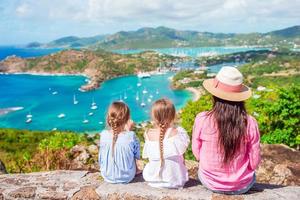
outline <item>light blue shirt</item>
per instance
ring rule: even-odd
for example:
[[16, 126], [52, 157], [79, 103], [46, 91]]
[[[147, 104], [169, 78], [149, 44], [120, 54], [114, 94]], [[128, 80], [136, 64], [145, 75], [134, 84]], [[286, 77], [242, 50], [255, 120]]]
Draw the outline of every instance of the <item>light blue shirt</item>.
[[133, 131], [124, 131], [118, 134], [118, 137], [115, 146], [114, 157], [112, 157], [112, 141], [113, 135], [109, 130], [105, 130], [101, 132], [100, 139], [99, 163], [101, 174], [105, 181], [111, 183], [127, 183], [131, 181], [135, 177], [136, 171], [136, 164], [135, 160], [140, 158], [140, 144], [138, 139]]

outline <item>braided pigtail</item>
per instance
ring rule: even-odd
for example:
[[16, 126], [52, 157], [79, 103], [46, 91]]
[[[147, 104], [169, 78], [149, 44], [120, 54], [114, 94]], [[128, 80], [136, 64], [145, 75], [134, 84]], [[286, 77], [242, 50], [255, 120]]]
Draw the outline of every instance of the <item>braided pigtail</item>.
[[128, 107], [125, 103], [121, 102], [113, 102], [109, 108], [107, 118], [107, 123], [111, 129], [113, 135], [112, 142], [112, 157], [114, 157], [115, 150], [115, 146], [118, 138], [118, 134], [123, 131], [127, 122], [129, 121], [130, 117], [130, 112]]
[[156, 125], [159, 129], [159, 140], [160, 160], [160, 164], [159, 177], [162, 178], [162, 171], [165, 164], [164, 153], [164, 141], [165, 135], [167, 130], [174, 121], [175, 120], [176, 112], [175, 108], [173, 104], [170, 100], [166, 99], [160, 99], [153, 103], [151, 112], [151, 116]]
[[116, 142], [118, 137], [119, 132], [118, 125], [118, 120], [114, 118], [112, 118], [111, 120], [110, 118], [110, 123], [112, 130], [113, 134], [112, 145], [112, 157], [114, 157], [115, 147]]
[[159, 124], [160, 131], [159, 140], [160, 156], [160, 167], [161, 169], [164, 165], [164, 157], [163, 144], [164, 136], [165, 138], [166, 128], [167, 126], [166, 125], [161, 123], [162, 124]]

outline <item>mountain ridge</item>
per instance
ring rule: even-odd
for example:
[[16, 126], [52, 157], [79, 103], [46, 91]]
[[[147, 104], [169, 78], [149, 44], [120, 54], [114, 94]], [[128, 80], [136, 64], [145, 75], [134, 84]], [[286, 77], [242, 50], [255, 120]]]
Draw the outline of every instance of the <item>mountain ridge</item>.
[[100, 48], [112, 50], [115, 49], [163, 48], [178, 47], [191, 47], [214, 46], [235, 46], [252, 45], [263, 46], [270, 45], [291, 46], [295, 44], [300, 46], [300, 25], [298, 25], [263, 33], [256, 32], [250, 33], [223, 33], [203, 32], [191, 30], [179, 30], [163, 26], [159, 26], [155, 28], [151, 27], [143, 27], [133, 31], [119, 31], [113, 34], [102, 35], [98, 35], [90, 37], [86, 37], [68, 36], [57, 39], [45, 44], [41, 44], [37, 42], [34, 42], [27, 45], [29, 47], [33, 46], [48, 47], [55, 47], [80, 48], [84, 47], [96, 49]]

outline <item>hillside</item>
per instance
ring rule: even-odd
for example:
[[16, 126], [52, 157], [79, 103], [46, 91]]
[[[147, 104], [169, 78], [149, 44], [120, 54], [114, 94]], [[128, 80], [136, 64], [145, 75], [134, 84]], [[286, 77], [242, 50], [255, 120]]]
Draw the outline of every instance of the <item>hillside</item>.
[[114, 34], [106, 35], [100, 35], [92, 37], [88, 37], [82, 38], [73, 36], [65, 37], [55, 40], [47, 44], [40, 44], [40, 47], [85, 47], [109, 49], [136, 49], [143, 48], [147, 49], [152, 48], [187, 47], [197, 47], [220, 46], [239, 46], [246, 45], [269, 46], [283, 46], [291, 48], [300, 44], [300, 26], [295, 26], [266, 33], [249, 33], [245, 34], [227, 33], [217, 33], [193, 31], [188, 31], [178, 30], [161, 26], [156, 28], [150, 28], [148, 27], [139, 29], [135, 31], [121, 31]]
[[116, 54], [98, 50], [99, 51], [81, 50], [65, 50], [60, 52], [42, 57], [30, 58], [25, 59], [13, 56], [7, 58], [0, 62], [0, 72], [9, 73], [44, 73], [48, 73], [55, 74], [59, 73], [66, 74], [82, 74], [86, 75], [91, 79], [90, 83], [82, 87], [83, 90], [88, 90], [97, 88], [102, 81], [115, 77], [128, 74], [133, 74], [142, 71], [149, 71], [156, 70], [156, 68], [160, 66], [160, 63], [169, 63], [178, 58], [172, 56], [162, 55], [152, 51], [144, 52], [139, 54], [125, 55]]

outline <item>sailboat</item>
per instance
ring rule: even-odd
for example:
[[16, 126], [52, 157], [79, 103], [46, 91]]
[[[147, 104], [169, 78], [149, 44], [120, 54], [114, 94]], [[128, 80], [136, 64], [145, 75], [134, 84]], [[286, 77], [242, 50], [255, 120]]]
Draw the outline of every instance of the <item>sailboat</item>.
[[91, 112], [87, 115], [91, 116], [95, 113]]
[[128, 98], [126, 92], [124, 94], [124, 100], [126, 100]]
[[94, 97], [92, 101], [91, 108], [92, 110], [96, 110], [98, 108], [96, 102], [95, 104]]
[[65, 116], [65, 114], [63, 113], [60, 114], [56, 117], [60, 118], [64, 118]]
[[159, 94], [158, 88], [156, 91], [156, 94]]
[[119, 100], [121, 102], [123, 102], [123, 99], [121, 94]]
[[52, 92], [52, 95], [57, 95], [58, 93], [59, 92], [56, 91]]
[[85, 124], [89, 123], [89, 119], [88, 121], [84, 115], [84, 120], [81, 122]]
[[139, 83], [137, 83], [137, 87], [140, 87], [142, 85], [139, 81]]
[[137, 91], [136, 96], [136, 101], [139, 101], [139, 95]]
[[26, 123], [31, 123], [32, 122], [32, 118], [27, 118]]
[[94, 102], [94, 97], [92, 100], [92, 104], [90, 105], [95, 106], [96, 104], [95, 100]]
[[33, 116], [30, 111], [26, 116], [26, 118], [32, 118]]
[[153, 100], [150, 98], [148, 98], [147, 101], [150, 102]]
[[80, 102], [76, 99], [76, 95], [74, 93], [73, 98], [73, 104], [76, 105]]
[[142, 101], [140, 105], [143, 107], [147, 106], [146, 105], [144, 101], [144, 95], [142, 98]]
[[147, 94], [148, 92], [145, 87], [144, 90], [142, 92], [143, 94]]

